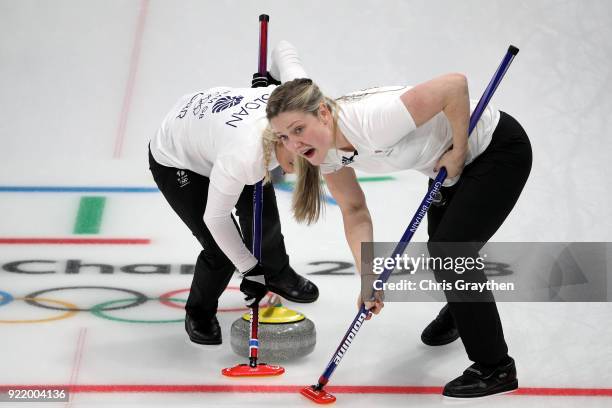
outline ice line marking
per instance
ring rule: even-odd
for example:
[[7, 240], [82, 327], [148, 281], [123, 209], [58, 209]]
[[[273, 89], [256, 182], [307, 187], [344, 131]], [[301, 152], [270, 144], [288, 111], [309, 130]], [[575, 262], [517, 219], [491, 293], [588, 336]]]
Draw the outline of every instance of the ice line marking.
[[[0, 193], [159, 193], [159, 189], [155, 187], [136, 186], [132, 187], [126, 186], [5, 186], [0, 186]], [[382, 177], [361, 177], [357, 179], [361, 183], [392, 181], [396, 180], [392, 177], [388, 176]], [[292, 191], [294, 182], [282, 182], [274, 185], [274, 187], [282, 191]]]
[[137, 73], [142, 42], [143, 33], [149, 4], [149, 0], [141, 0], [139, 7], [140, 11], [138, 17], [133, 46], [130, 61], [128, 78], [120, 117], [115, 143], [113, 158], [117, 159], [121, 156], [127, 124], [134, 88], [136, 75]]
[[13, 237], [6, 237], [4, 238], [0, 238], [0, 245], [147, 245], [151, 243], [151, 240], [147, 238], [55, 238]]
[[83, 196], [80, 200], [78, 212], [73, 230], [73, 234], [98, 234], [100, 230], [106, 201], [106, 197]]
[[[78, 375], [80, 370], [82, 357], [84, 348], [85, 338], [87, 334], [87, 328], [80, 328], [78, 337], [77, 342], [77, 346], [74, 357], [73, 363], [72, 370], [69, 382], [69, 387], [74, 387], [78, 380]], [[70, 393], [68, 401], [65, 406], [68, 408], [72, 405], [73, 395]]]
[[[63, 385], [51, 384], [14, 384], [10, 385], [0, 385], [0, 391], [12, 388], [30, 389], [55, 388], [66, 388], [72, 393], [297, 393], [305, 386], [303, 385], [228, 385], [182, 384], [114, 384], [110, 385], [98, 384]], [[348, 385], [326, 386], [328, 392], [343, 394], [414, 394], [441, 395], [442, 386], [370, 386]], [[612, 397], [612, 388], [564, 388], [542, 387], [523, 387], [507, 395], [538, 396], [561, 396], [568, 397], [579, 396], [602, 397]]]
[[22, 193], [159, 193], [159, 189], [155, 187], [124, 187], [118, 186], [100, 187], [78, 186], [0, 186], [0, 193], [11, 193], [15, 192]]

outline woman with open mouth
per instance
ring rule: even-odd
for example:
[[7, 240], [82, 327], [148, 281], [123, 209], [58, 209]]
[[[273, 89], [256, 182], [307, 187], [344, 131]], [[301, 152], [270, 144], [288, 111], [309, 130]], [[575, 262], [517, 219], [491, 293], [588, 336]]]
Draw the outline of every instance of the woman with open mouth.
[[[388, 87], [365, 90], [334, 100], [326, 97], [311, 79], [297, 79], [284, 83], [273, 91], [268, 101], [267, 116], [271, 125], [265, 130], [270, 143], [283, 143], [288, 150], [296, 154], [295, 163], [297, 178], [293, 201], [294, 216], [299, 221], [316, 222], [322, 209], [321, 172], [342, 213], [346, 238], [358, 268], [361, 273], [361, 242], [374, 242], [372, 222], [363, 191], [356, 180], [355, 169], [372, 173], [386, 173], [414, 168], [433, 180], [443, 166], [449, 174], [435, 203], [427, 212], [430, 256], [445, 258], [444, 242], [471, 243], [462, 255], [477, 259], [479, 250], [500, 227], [514, 206], [530, 173], [532, 158], [530, 142], [524, 130], [514, 118], [489, 104], [468, 140], [469, 115], [477, 103], [469, 100], [466, 76], [454, 73], [439, 77], [413, 87]], [[479, 397], [515, 390], [518, 386], [514, 360], [509, 356], [497, 307], [490, 291], [481, 292], [479, 302], [470, 295], [462, 301], [450, 301], [447, 290], [447, 303], [423, 332], [421, 338], [426, 345], [437, 346], [447, 344], [461, 337], [469, 359], [474, 362], [462, 375], [445, 385], [443, 392], [445, 396], [461, 398]], [[381, 299], [362, 299], [360, 294], [358, 306], [363, 301], [372, 314], [379, 314], [384, 304]], [[454, 270], [433, 270], [438, 282], [458, 277]], [[474, 281], [487, 281], [483, 271], [474, 271]]]

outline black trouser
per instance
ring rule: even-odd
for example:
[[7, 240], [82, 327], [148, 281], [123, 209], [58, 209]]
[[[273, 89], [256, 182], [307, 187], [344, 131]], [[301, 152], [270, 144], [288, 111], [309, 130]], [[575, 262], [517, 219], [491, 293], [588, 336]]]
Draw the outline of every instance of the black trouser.
[[[453, 186], [447, 188], [443, 187], [442, 192], [446, 204], [438, 207], [431, 206], [428, 213], [428, 221], [429, 247], [431, 256], [446, 256], [444, 245], [435, 245], [442, 242], [486, 243], [499, 228], [514, 206], [529, 176], [532, 160], [532, 154], [529, 139], [520, 124], [508, 114], [501, 112], [500, 120], [493, 134], [491, 143], [486, 150], [464, 169], [458, 182]], [[451, 302], [452, 293], [446, 292], [449, 307], [470, 360], [484, 364], [495, 364], [507, 356], [508, 349], [505, 342], [501, 322], [496, 305], [490, 292], [481, 294], [490, 302]], [[461, 255], [476, 257], [482, 245], [473, 244], [464, 246], [469, 251]], [[486, 280], [485, 274], [472, 271], [477, 276], [471, 276], [470, 281], [480, 282]], [[440, 271], [434, 271], [438, 282], [450, 276]]]
[[[188, 314], [195, 320], [209, 319], [216, 314], [219, 298], [227, 286], [236, 268], [218, 246], [203, 220], [208, 194], [209, 178], [188, 170], [166, 167], [156, 162], [149, 151], [149, 166], [156, 184], [172, 208], [189, 228], [203, 247], [196, 262], [190, 293], [185, 307]], [[274, 189], [270, 183], [263, 187], [262, 242], [262, 258], [261, 263], [267, 279], [276, 276], [290, 266], [284, 243]], [[240, 227], [245, 245], [250, 249], [252, 244], [253, 200], [253, 186], [246, 185], [236, 205], [236, 214], [239, 218]], [[238, 225], [232, 215], [228, 214], [232, 219], [238, 230]]]

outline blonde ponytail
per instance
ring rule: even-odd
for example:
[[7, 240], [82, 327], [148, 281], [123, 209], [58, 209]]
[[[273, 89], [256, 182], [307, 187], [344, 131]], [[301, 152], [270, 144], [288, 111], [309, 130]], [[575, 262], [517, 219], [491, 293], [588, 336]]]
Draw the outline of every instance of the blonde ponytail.
[[263, 182], [264, 185], [271, 182], [271, 173], [269, 169], [272, 159], [272, 155], [275, 154], [275, 149], [276, 145], [281, 143], [276, 136], [272, 130], [269, 125], [268, 125], [263, 132], [262, 138], [263, 152], [263, 158], [264, 162], [265, 174]]
[[305, 222], [309, 225], [317, 221], [324, 209], [323, 193], [320, 172], [318, 166], [314, 166], [301, 156], [296, 156], [294, 163], [297, 178], [292, 198], [292, 211], [297, 222]]

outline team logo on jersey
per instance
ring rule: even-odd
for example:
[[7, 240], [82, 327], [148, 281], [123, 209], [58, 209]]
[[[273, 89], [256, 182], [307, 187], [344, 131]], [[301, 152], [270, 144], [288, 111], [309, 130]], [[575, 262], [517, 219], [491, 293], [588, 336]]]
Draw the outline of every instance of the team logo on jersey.
[[187, 173], [183, 170], [178, 170], [177, 173], [177, 178], [178, 184], [180, 188], [184, 187], [190, 183], [190, 181]]
[[358, 154], [358, 151], [355, 150], [353, 155], [349, 157], [342, 156], [342, 160], [341, 158], [342, 164], [344, 166], [346, 166], [354, 162], [355, 158]]
[[212, 109], [213, 113], [218, 113], [224, 110], [237, 105], [243, 100], [243, 96], [226, 96], [218, 99], [214, 104]]

